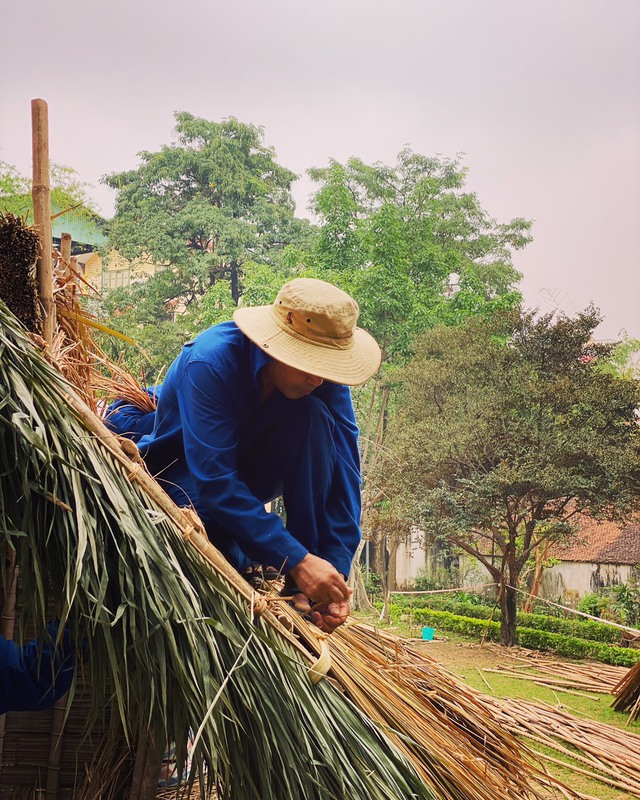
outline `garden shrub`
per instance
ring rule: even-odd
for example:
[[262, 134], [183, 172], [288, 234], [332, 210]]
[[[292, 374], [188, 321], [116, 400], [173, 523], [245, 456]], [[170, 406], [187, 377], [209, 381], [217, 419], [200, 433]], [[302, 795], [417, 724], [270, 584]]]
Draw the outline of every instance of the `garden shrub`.
[[[640, 651], [544, 630], [518, 627], [515, 641], [521, 646], [544, 651], [550, 651], [562, 656], [577, 659], [590, 659], [609, 664], [631, 667], [640, 661]], [[438, 629], [456, 632], [470, 636], [484, 637], [493, 641], [500, 641], [500, 622], [460, 616], [448, 612], [429, 609], [414, 609], [413, 616], [415, 622]]]
[[[551, 632], [573, 637], [612, 644], [616, 644], [621, 638], [621, 629], [610, 626], [603, 622], [573, 618], [569, 619], [539, 614], [527, 614], [518, 611], [517, 622], [519, 627], [528, 628]], [[499, 621], [500, 611], [496, 606], [476, 605], [456, 602], [452, 600], [446, 600], [429, 607], [434, 610], [445, 611], [461, 616], [478, 619], [491, 619]], [[414, 614], [421, 609], [414, 607]]]

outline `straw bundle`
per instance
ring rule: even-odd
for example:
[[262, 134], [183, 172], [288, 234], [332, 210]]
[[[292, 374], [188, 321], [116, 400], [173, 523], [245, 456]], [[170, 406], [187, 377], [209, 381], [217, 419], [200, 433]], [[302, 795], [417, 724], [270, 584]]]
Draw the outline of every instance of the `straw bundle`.
[[[432, 659], [396, 637], [370, 626], [350, 623], [327, 639], [331, 658], [331, 675], [353, 702], [379, 724], [416, 765], [422, 776], [437, 797], [483, 800], [550, 797], [549, 778], [535, 763], [535, 758], [498, 721], [482, 702], [479, 695], [447, 673]], [[280, 614], [288, 616], [291, 624], [312, 648], [315, 630], [284, 604], [278, 604]]]

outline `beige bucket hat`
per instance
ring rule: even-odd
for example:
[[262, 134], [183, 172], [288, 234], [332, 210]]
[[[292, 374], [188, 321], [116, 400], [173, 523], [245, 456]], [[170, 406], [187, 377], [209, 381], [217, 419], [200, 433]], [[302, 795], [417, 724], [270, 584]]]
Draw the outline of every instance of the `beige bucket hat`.
[[381, 358], [380, 348], [371, 335], [356, 326], [359, 313], [358, 304], [346, 292], [324, 281], [310, 278], [297, 278], [284, 285], [272, 305], [240, 308], [234, 312], [233, 319], [243, 333], [275, 360], [321, 378], [337, 383], [355, 386], [365, 382], [379, 369]]

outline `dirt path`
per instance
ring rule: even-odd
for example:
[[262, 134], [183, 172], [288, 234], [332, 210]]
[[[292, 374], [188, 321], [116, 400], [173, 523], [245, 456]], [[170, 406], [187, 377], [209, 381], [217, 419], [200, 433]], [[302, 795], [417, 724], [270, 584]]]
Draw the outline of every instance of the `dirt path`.
[[499, 665], [513, 664], [515, 659], [525, 661], [531, 661], [534, 656], [533, 651], [518, 647], [506, 648], [491, 642], [480, 644], [453, 638], [442, 637], [432, 641], [412, 640], [412, 644], [422, 652], [430, 656], [443, 667], [462, 678], [467, 679], [473, 673], [478, 674], [478, 670], [498, 668]]

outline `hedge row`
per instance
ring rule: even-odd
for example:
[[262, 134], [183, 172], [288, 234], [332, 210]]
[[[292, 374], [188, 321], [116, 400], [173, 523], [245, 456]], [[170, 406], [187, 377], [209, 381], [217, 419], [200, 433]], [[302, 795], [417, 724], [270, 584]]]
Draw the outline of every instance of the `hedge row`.
[[[567, 636], [615, 645], [621, 639], [621, 630], [601, 622], [581, 619], [567, 619], [537, 614], [527, 614], [518, 611], [517, 618], [517, 623], [520, 627], [561, 634]], [[491, 618], [499, 620], [500, 613], [498, 609], [483, 605], [456, 602], [451, 600], [428, 606], [433, 610], [446, 611], [456, 615], [470, 618], [486, 620]], [[425, 609], [413, 608], [413, 616]], [[407, 611], [406, 607], [398, 606], [398, 610]]]
[[[640, 662], [640, 651], [606, 644], [551, 632], [522, 627], [517, 627], [516, 643], [523, 647], [552, 652], [565, 657], [580, 659], [590, 659], [609, 664], [630, 667]], [[470, 636], [484, 636], [493, 641], [500, 641], [500, 624], [497, 622], [455, 615], [451, 613], [426, 609], [416, 609], [414, 613], [414, 621], [419, 624], [445, 630], [453, 631]]]

